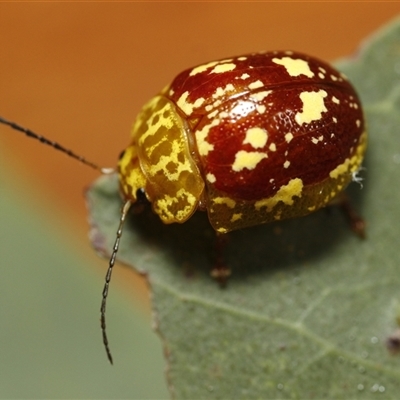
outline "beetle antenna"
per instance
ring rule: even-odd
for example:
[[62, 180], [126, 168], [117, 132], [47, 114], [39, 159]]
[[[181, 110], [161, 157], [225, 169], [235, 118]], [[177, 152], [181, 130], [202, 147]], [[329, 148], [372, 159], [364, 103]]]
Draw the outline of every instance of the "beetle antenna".
[[69, 156], [90, 167], [99, 171], [104, 174], [108, 174], [113, 172], [114, 170], [110, 168], [103, 168], [79, 155], [68, 149], [56, 142], [48, 139], [43, 136], [36, 133], [29, 129], [25, 128], [14, 122], [12, 122], [0, 116], [0, 123], [7, 125], [13, 129], [19, 131], [23, 133], [29, 137], [37, 140], [44, 144], [49, 146]]
[[106, 321], [105, 317], [106, 311], [106, 304], [112, 272], [114, 267], [122, 233], [123, 226], [128, 212], [132, 204], [131, 200], [127, 200], [122, 207], [121, 212], [119, 224], [111, 256], [109, 262], [108, 269], [105, 278], [105, 282], [102, 294], [102, 299], [100, 311], [101, 315], [100, 319], [103, 342], [107, 355], [109, 361], [113, 365], [113, 360], [110, 349], [107, 335], [106, 330]]

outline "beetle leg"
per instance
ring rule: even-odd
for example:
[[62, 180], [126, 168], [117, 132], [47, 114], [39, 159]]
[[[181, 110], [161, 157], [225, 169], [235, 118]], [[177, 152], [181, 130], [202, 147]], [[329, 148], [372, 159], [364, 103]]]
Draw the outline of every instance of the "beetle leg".
[[366, 232], [366, 224], [364, 219], [359, 215], [357, 213], [352, 205], [350, 200], [347, 194], [343, 192], [332, 202], [329, 204], [336, 205], [340, 207], [344, 215], [348, 221], [353, 232], [358, 236], [364, 240], [366, 236], [365, 230]]
[[223, 255], [223, 251], [226, 245], [228, 239], [226, 234], [222, 234], [217, 232], [216, 234], [215, 247], [215, 262], [214, 266], [211, 270], [210, 275], [218, 282], [221, 287], [225, 287], [228, 279], [231, 274], [231, 270], [226, 264]]

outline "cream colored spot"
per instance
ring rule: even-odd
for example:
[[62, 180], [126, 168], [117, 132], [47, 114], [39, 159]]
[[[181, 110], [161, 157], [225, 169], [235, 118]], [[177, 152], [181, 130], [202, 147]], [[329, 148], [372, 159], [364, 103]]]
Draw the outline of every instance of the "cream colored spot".
[[209, 172], [206, 176], [206, 179], [211, 183], [215, 183], [216, 181], [216, 179], [215, 175], [214, 175], [210, 173]]
[[329, 176], [334, 179], [336, 179], [342, 175], [350, 170], [350, 159], [346, 159], [344, 163], [340, 164], [340, 165], [330, 172]]
[[267, 158], [267, 154], [259, 152], [249, 152], [241, 150], [236, 153], [235, 160], [232, 166], [232, 171], [239, 172], [246, 168], [246, 169], [253, 170], [262, 159]]
[[242, 217], [242, 213], [234, 213], [231, 218], [230, 222], [234, 222], [241, 219]]
[[337, 123], [337, 118], [336, 117], [332, 117], [333, 122], [336, 123]]
[[236, 68], [236, 64], [232, 63], [225, 63], [227, 64], [222, 64], [216, 65], [212, 71], [209, 73], [222, 73], [234, 70]]
[[219, 205], [224, 204], [228, 207], [230, 208], [234, 208], [236, 206], [236, 202], [232, 199], [227, 197], [217, 197], [213, 199], [213, 203]]
[[323, 137], [322, 135], [317, 138], [313, 137], [312, 136], [311, 142], [312, 140], [312, 143], [316, 144], [323, 141]]
[[267, 210], [265, 211], [270, 212], [280, 201], [287, 205], [292, 205], [294, 201], [293, 198], [294, 196], [301, 197], [302, 194], [303, 184], [302, 180], [299, 178], [294, 178], [289, 181], [287, 185], [282, 185], [275, 195], [272, 197], [261, 200], [255, 203], [255, 208], [257, 211], [266, 206]]
[[284, 164], [283, 165], [285, 169], [289, 167], [290, 165], [290, 161], [286, 160]]
[[205, 101], [205, 99], [203, 98], [199, 98], [194, 102], [193, 107], [196, 108], [201, 107], [201, 106]]
[[324, 68], [320, 67], [317, 68], [321, 71], [321, 72], [325, 74], [326, 72], [326, 70]]
[[214, 145], [206, 141], [206, 139], [211, 128], [218, 125], [221, 121], [217, 118], [212, 120], [213, 121], [209, 124], [204, 126], [201, 130], [196, 132], [196, 138], [197, 146], [199, 153], [201, 156], [205, 156], [211, 151], [214, 149]]
[[244, 61], [248, 58], [244, 56], [236, 58], [240, 61]]
[[211, 119], [215, 117], [218, 113], [218, 110], [217, 109], [213, 111], [208, 114], [208, 118]]
[[320, 90], [317, 92], [301, 92], [300, 97], [303, 103], [303, 108], [302, 112], [298, 112], [295, 117], [296, 122], [300, 125], [304, 123], [309, 123], [315, 120], [318, 120], [322, 118], [322, 113], [328, 111], [324, 103], [324, 99], [327, 95], [327, 92], [324, 90]]
[[275, 152], [276, 150], [276, 144], [275, 143], [271, 143], [269, 147], [269, 150]]
[[264, 86], [263, 82], [259, 80], [258, 80], [254, 82], [253, 82], [248, 85], [248, 88], [251, 90], [259, 88]]
[[336, 104], [340, 104], [340, 100], [334, 96], [332, 96], [332, 102]]
[[361, 124], [360, 120], [356, 120], [356, 126], [359, 128]]
[[220, 106], [222, 102], [221, 101], [221, 100], [217, 100], [211, 105], [215, 108], [219, 107], [219, 104]]
[[264, 114], [266, 110], [266, 106], [264, 105], [258, 105], [257, 104], [256, 109], [259, 114]]
[[333, 81], [337, 81], [339, 79], [334, 75], [332, 75], [330, 76]]
[[219, 87], [216, 90], [212, 95], [213, 98], [216, 99], [223, 96], [229, 91], [234, 91], [235, 88], [234, 87], [232, 84], [227, 84], [225, 88]]
[[318, 76], [320, 79], [324, 79], [325, 77], [326, 76], [322, 73], [320, 72], [319, 71]]
[[246, 136], [243, 142], [243, 144], [249, 144], [254, 148], [260, 148], [264, 147], [266, 143], [268, 138], [268, 134], [267, 131], [261, 128], [257, 127], [252, 127], [254, 128], [249, 128], [246, 132]]
[[[189, 92], [187, 91], [183, 93], [177, 101], [177, 105], [185, 112], [185, 107], [187, 107], [187, 99], [189, 95]], [[192, 107], [191, 104], [190, 106]]]
[[199, 98], [193, 103], [188, 102], [187, 99], [189, 95], [189, 91], [185, 91], [180, 97], [177, 102], [178, 107], [187, 115], [191, 115], [194, 109], [199, 107], [204, 103], [205, 99], [203, 98]]
[[201, 73], [214, 66], [218, 64], [220, 62], [218, 61], [214, 61], [212, 62], [198, 66], [198, 67], [193, 68], [189, 75], [189, 76], [193, 76], [199, 73]]
[[291, 143], [290, 142], [293, 138], [294, 137], [292, 133], [290, 132], [285, 134], [285, 139], [287, 143]]
[[253, 99], [256, 101], [261, 101], [271, 93], [272, 93], [272, 90], [267, 90], [269, 91], [262, 91], [254, 93], [251, 94], [250, 97], [253, 101]]
[[305, 75], [310, 78], [314, 77], [314, 73], [310, 69], [308, 62], [304, 60], [298, 59], [294, 59], [290, 57], [284, 57], [280, 59], [278, 58], [273, 58], [272, 61], [277, 64], [281, 65], [285, 67], [287, 72], [290, 76], [295, 77], [301, 75]]
[[250, 77], [250, 75], [246, 73], [245, 73], [241, 75], [240, 78], [240, 79], [244, 80]]

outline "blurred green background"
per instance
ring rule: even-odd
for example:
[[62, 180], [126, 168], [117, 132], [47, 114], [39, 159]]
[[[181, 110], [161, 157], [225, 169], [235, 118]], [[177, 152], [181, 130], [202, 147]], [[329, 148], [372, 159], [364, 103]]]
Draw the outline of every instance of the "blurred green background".
[[[400, 3], [324, 3], [148, 3], [0, 3], [0, 115], [16, 121], [68, 146], [77, 152], [104, 166], [114, 166], [119, 153], [128, 144], [130, 127], [139, 108], [179, 72], [188, 67], [213, 59], [265, 49], [297, 49], [329, 61], [353, 53], [362, 39], [400, 13]], [[98, 258], [89, 246], [83, 189], [98, 175], [89, 169], [0, 125], [0, 232], [1, 276], [0, 305], [0, 398], [164, 398], [168, 396], [165, 382], [161, 343], [151, 329], [150, 306], [145, 279], [124, 268], [117, 268], [114, 275], [108, 305], [108, 331], [116, 366], [109, 366], [102, 346], [98, 318], [106, 261]]]

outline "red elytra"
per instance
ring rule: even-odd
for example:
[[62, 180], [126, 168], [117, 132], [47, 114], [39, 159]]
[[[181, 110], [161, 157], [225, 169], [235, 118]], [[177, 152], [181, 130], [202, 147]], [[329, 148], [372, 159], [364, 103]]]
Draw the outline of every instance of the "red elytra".
[[[278, 51], [252, 54], [211, 62], [182, 72], [161, 93], [144, 106], [133, 128], [131, 151], [120, 160], [120, 175], [122, 191], [126, 198], [136, 202], [136, 191], [143, 187], [154, 210], [165, 223], [185, 222], [199, 206], [207, 210], [211, 224], [217, 232], [222, 233], [275, 220], [301, 216], [325, 206], [344, 189], [360, 166], [366, 146], [363, 114], [357, 94], [346, 78], [328, 64], [307, 55], [290, 51]], [[171, 127], [176, 128], [176, 136], [168, 137]], [[186, 174], [196, 182], [188, 182]], [[185, 164], [190, 164], [190, 168], [181, 167]]]

